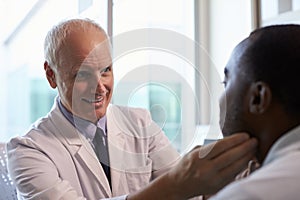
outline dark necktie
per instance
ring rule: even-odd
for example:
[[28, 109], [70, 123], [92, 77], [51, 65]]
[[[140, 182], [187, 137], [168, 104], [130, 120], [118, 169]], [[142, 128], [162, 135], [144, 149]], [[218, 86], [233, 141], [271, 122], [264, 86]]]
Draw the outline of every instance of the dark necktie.
[[97, 129], [94, 137], [93, 142], [95, 148], [95, 152], [98, 158], [99, 162], [100, 162], [105, 173], [109, 182], [109, 183], [111, 187], [111, 180], [110, 173], [109, 160], [108, 147], [107, 138], [105, 134], [103, 133], [102, 129], [97, 127]]

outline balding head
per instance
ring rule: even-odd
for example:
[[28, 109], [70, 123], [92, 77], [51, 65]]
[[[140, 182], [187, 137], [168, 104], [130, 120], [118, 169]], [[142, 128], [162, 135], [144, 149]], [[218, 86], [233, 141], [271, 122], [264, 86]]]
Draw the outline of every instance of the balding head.
[[64, 61], [65, 60], [61, 60], [60, 54], [68, 48], [69, 48], [69, 44], [67, 41], [74, 32], [85, 32], [89, 31], [89, 29], [93, 28], [97, 31], [101, 32], [107, 37], [105, 32], [102, 27], [95, 22], [89, 19], [72, 19], [70, 20], [64, 21], [53, 27], [48, 33], [45, 39], [44, 46], [44, 51], [45, 59], [52, 68], [54, 70], [56, 70]]

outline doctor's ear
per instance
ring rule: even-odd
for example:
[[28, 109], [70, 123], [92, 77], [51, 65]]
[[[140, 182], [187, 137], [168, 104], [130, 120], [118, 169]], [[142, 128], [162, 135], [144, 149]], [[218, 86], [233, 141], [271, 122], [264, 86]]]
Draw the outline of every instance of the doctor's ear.
[[261, 114], [265, 112], [271, 103], [272, 95], [270, 87], [265, 83], [260, 81], [252, 84], [251, 83], [250, 89], [249, 108], [250, 113], [255, 114]]
[[52, 88], [56, 88], [57, 86], [55, 76], [55, 74], [53, 70], [50, 65], [49, 65], [47, 61], [45, 61], [44, 64], [44, 68], [46, 75], [47, 79], [49, 83]]

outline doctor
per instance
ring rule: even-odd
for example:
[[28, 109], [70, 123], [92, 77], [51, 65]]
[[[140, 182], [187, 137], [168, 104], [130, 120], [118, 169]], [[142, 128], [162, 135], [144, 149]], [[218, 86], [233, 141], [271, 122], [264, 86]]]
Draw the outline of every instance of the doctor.
[[212, 150], [207, 155], [199, 156], [205, 148], [196, 147], [181, 159], [162, 131], [151, 119], [150, 113], [142, 109], [123, 107], [110, 104], [113, 88], [113, 72], [109, 41], [107, 35], [99, 25], [87, 19], [72, 19], [61, 23], [51, 29], [45, 39], [45, 57], [44, 68], [47, 79], [51, 87], [58, 89], [58, 96], [51, 111], [43, 118], [38, 120], [24, 136], [14, 138], [7, 144], [9, 171], [20, 195], [25, 199], [86, 199], [93, 200], [107, 198], [132, 200], [137, 199], [185, 199], [199, 195], [214, 193], [231, 181], [246, 165], [254, 153], [256, 142], [245, 134], [238, 134], [217, 142]]

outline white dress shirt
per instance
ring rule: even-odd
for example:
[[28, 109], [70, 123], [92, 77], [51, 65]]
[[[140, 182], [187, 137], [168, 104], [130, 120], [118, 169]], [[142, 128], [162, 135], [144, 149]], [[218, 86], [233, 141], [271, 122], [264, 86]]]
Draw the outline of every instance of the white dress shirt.
[[209, 200], [228, 200], [226, 199], [235, 200], [296, 200], [300, 199], [300, 186], [299, 188], [300, 180], [300, 125], [278, 139], [274, 145], [271, 148], [261, 168], [256, 171], [247, 178], [237, 181], [227, 186], [213, 197]]

